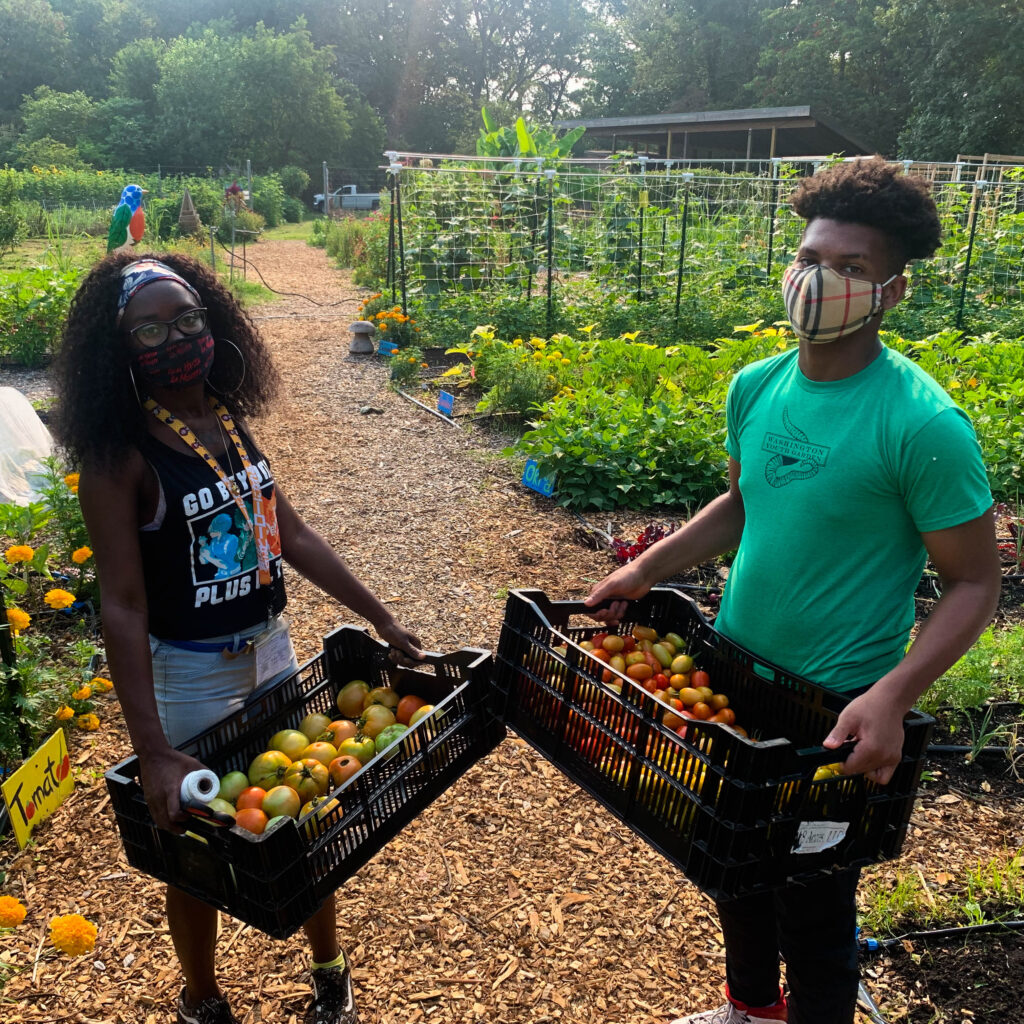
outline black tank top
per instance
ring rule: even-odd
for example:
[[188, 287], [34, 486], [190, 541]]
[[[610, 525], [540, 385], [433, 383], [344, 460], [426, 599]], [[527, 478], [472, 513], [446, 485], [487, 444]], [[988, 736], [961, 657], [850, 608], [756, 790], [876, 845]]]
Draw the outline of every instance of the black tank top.
[[[152, 524], [142, 527], [139, 534], [151, 635], [168, 640], [197, 640], [232, 633], [255, 625], [282, 611], [286, 604], [273, 477], [266, 459], [244, 431], [243, 444], [261, 478], [265, 512], [270, 524], [270, 585], [259, 585], [255, 541], [232, 495], [203, 459], [172, 448], [147, 434], [140, 451], [156, 473], [160, 484], [159, 508]], [[217, 460], [228, 476], [233, 475], [252, 519], [250, 484], [232, 447], [232, 459], [222, 453]]]

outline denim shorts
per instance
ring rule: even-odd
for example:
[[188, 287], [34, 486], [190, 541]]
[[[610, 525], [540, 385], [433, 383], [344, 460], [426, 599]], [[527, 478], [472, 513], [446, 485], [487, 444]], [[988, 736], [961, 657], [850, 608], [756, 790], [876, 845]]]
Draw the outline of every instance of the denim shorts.
[[[176, 747], [243, 707], [247, 700], [257, 696], [255, 654], [251, 648], [229, 658], [218, 652], [184, 650], [150, 635], [155, 699], [162, 727], [170, 744]], [[215, 644], [249, 640], [268, 628], [265, 622], [235, 634], [204, 638], [203, 643]], [[298, 665], [292, 650], [292, 665], [258, 687], [260, 692], [266, 690], [295, 671]]]

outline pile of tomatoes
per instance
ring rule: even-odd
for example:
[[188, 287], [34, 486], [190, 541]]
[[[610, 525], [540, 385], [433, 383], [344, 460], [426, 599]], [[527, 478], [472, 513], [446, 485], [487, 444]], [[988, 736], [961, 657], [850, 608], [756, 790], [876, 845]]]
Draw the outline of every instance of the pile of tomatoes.
[[293, 728], [283, 728], [272, 736], [267, 749], [253, 759], [246, 772], [232, 771], [221, 777], [218, 795], [209, 802], [210, 807], [233, 817], [237, 826], [259, 835], [281, 820], [306, 818], [306, 832], [311, 835], [317, 822], [339, 807], [339, 801], [329, 795], [378, 756], [391, 757], [395, 751], [390, 749], [407, 731], [434, 711], [434, 707], [415, 695], [400, 696], [396, 690], [385, 686], [372, 688], [363, 680], [353, 680], [340, 690], [335, 701], [341, 717], [334, 719], [320, 712], [310, 712]]
[[693, 659], [685, 650], [685, 642], [679, 634], [671, 632], [660, 635], [654, 628], [638, 625], [626, 636], [608, 632], [599, 632], [579, 645], [593, 657], [609, 667], [602, 670], [601, 681], [617, 692], [621, 692], [622, 674], [668, 706], [662, 717], [663, 723], [683, 738], [686, 734], [688, 720], [702, 720], [717, 723], [747, 737], [747, 731], [736, 723], [735, 711], [729, 706], [729, 696], [714, 690], [708, 672], [695, 668]]

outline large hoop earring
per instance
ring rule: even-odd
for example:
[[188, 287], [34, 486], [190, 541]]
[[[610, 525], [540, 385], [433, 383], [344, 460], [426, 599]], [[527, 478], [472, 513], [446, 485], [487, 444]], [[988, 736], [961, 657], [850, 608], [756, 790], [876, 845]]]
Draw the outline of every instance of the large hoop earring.
[[[218, 394], [224, 396], [228, 396], [237, 392], [241, 387], [245, 379], [247, 367], [244, 355], [237, 345], [229, 339], [223, 338], [218, 340], [231, 346], [237, 354], [241, 367], [241, 374], [235, 386], [229, 390], [223, 391], [213, 385], [211, 380], [214, 366], [211, 370], [207, 378], [207, 383], [210, 388]], [[215, 348], [214, 367], [216, 364], [216, 350]]]
[[129, 364], [128, 368], [129, 374], [133, 389], [136, 395], [137, 401], [141, 409], [143, 405], [141, 398], [134, 376], [132, 366]]

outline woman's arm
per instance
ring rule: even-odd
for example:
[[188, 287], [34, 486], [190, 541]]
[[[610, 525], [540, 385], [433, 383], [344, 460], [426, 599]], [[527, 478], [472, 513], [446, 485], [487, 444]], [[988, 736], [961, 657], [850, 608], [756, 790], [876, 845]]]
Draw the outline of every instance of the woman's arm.
[[326, 593], [362, 617], [371, 622], [382, 639], [416, 657], [421, 657], [420, 640], [399, 624], [390, 612], [364, 584], [358, 580], [340, 557], [318, 532], [305, 522], [278, 487], [277, 489], [277, 516], [281, 539], [282, 557], [295, 569]]
[[82, 470], [78, 495], [94, 553], [99, 581], [106, 657], [135, 752], [139, 758], [147, 802], [157, 826], [179, 832], [186, 817], [181, 811], [178, 797], [181, 778], [190, 770], [202, 767], [198, 761], [173, 749], [166, 739], [157, 713], [148, 632], [148, 613], [138, 537], [140, 496], [146, 466], [138, 452], [117, 473]]

